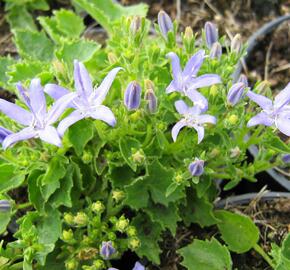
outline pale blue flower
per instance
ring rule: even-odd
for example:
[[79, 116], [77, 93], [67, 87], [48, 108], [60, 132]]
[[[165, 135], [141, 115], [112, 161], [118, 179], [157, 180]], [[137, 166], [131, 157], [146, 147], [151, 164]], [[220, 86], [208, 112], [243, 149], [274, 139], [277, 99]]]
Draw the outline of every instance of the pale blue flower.
[[203, 174], [204, 170], [204, 160], [201, 160], [196, 158], [195, 161], [191, 162], [188, 168], [190, 173], [191, 173], [192, 176], [199, 176]]
[[129, 84], [126, 89], [124, 96], [124, 103], [128, 110], [134, 110], [139, 108], [141, 100], [141, 86], [135, 81], [134, 81], [130, 83]]
[[158, 23], [160, 31], [164, 38], [167, 39], [167, 35], [169, 31], [173, 31], [174, 27], [172, 21], [170, 17], [166, 12], [162, 10], [158, 14]]
[[111, 241], [107, 241], [109, 242], [102, 242], [101, 249], [100, 247], [100, 252], [101, 256], [105, 259], [109, 259], [112, 255], [116, 253], [116, 249], [113, 246]]
[[215, 24], [211, 22], [206, 22], [205, 25], [204, 30], [205, 28], [205, 35], [207, 47], [210, 49], [213, 45], [214, 43], [218, 41], [218, 30]]

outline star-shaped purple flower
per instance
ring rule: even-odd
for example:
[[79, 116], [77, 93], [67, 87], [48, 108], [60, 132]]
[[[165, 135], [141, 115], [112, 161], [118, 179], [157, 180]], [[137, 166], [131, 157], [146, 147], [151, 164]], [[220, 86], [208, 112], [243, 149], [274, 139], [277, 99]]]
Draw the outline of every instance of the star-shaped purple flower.
[[[57, 129], [59, 134], [62, 136], [69, 127], [81, 119], [90, 117], [91, 118], [101, 120], [112, 126], [116, 125], [116, 120], [114, 116], [112, 111], [107, 107], [102, 104], [118, 72], [122, 68], [115, 68], [109, 72], [100, 85], [95, 89], [94, 88], [90, 77], [88, 72], [85, 67], [82, 63], [75, 60], [74, 65], [74, 76], [75, 86], [77, 97], [73, 101], [71, 105], [75, 110], [68, 116], [61, 121]], [[55, 99], [58, 99], [70, 91], [55, 84], [47, 84], [44, 90], [45, 92]]]
[[197, 131], [198, 137], [198, 143], [199, 143], [203, 140], [204, 136], [204, 127], [205, 123], [216, 124], [216, 118], [213, 116], [206, 114], [201, 114], [207, 110], [203, 110], [198, 106], [188, 107], [186, 103], [181, 100], [179, 100], [175, 102], [175, 106], [178, 113], [182, 115], [183, 117], [180, 121], [176, 123], [172, 129], [172, 137], [175, 142], [181, 129], [186, 126], [192, 128], [193, 128]]
[[199, 76], [196, 76], [203, 62], [205, 55], [205, 50], [200, 50], [192, 56], [187, 63], [183, 71], [180, 64], [179, 57], [175, 53], [171, 52], [166, 55], [171, 59], [172, 67], [173, 79], [167, 88], [165, 93], [170, 93], [176, 91], [180, 92], [192, 99], [192, 92], [197, 92], [196, 89], [211, 86], [211, 85], [221, 83], [221, 80], [219, 76], [215, 74], [206, 74]]
[[277, 129], [285, 135], [290, 136], [290, 104], [289, 106], [290, 100], [290, 83], [274, 98], [274, 102], [268, 98], [264, 96], [255, 93], [251, 91], [248, 91], [247, 95], [251, 100], [259, 105], [263, 110], [255, 116], [250, 119], [247, 125], [249, 127], [262, 124], [260, 125], [270, 126], [275, 125]]
[[61, 115], [68, 105], [75, 97], [76, 95], [72, 93], [66, 95], [53, 104], [49, 111], [47, 111], [46, 101], [43, 89], [41, 85], [40, 79], [33, 79], [28, 90], [26, 90], [19, 82], [17, 85], [18, 90], [30, 112], [15, 104], [0, 98], [0, 110], [9, 117], [22, 125], [27, 126], [27, 127], [18, 132], [7, 135], [2, 143], [3, 148], [5, 149], [16, 142], [32, 138], [39, 138], [44, 141], [57, 146], [61, 146], [61, 140], [56, 129], [53, 125]]

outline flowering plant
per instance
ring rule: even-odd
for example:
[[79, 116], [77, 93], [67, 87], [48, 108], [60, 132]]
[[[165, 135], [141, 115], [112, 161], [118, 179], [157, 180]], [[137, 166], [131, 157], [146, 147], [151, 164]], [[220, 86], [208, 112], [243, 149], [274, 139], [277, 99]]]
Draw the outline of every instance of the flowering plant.
[[[222, 180], [224, 190], [232, 189], [241, 181], [256, 181], [255, 174], [284, 163], [290, 148], [280, 139], [278, 131], [290, 137], [290, 84], [272, 100], [261, 93], [261, 83], [257, 83], [251, 90], [243, 74], [237, 83], [232, 81], [232, 75], [238, 62], [245, 53], [239, 35], [234, 37], [229, 48], [225, 37], [219, 37], [216, 26], [209, 22], [205, 25], [199, 44], [188, 26], [181, 35], [177, 26], [163, 10], [159, 13], [156, 33], [152, 34], [151, 22], [145, 18], [147, 6], [139, 5], [125, 8], [111, 1], [107, 1], [75, 0], [76, 6], [85, 10], [102, 25], [109, 35], [105, 47], [81, 37], [84, 27], [82, 19], [72, 11], [64, 10], [56, 11], [52, 17], [40, 17], [39, 21], [45, 32], [40, 32], [30, 27], [18, 28], [11, 20], [20, 59], [1, 58], [1, 62], [7, 70], [1, 81], [2, 86], [14, 92], [20, 98], [14, 103], [0, 99], [1, 122], [0, 137], [3, 146], [0, 155], [0, 215], [0, 233], [6, 231], [17, 218], [15, 240], [0, 248], [0, 269], [84, 269], [89, 270], [116, 269], [115, 262], [129, 250], [135, 252], [141, 261], [128, 266], [140, 270], [145, 268], [144, 264], [160, 265], [161, 244], [165, 235], [175, 236], [179, 227], [197, 223], [201, 228], [214, 225], [219, 229], [219, 235], [208, 240], [195, 239], [188, 245], [175, 247], [180, 260], [176, 263], [191, 269], [233, 269], [230, 252], [243, 253], [253, 248], [274, 268], [280, 269], [287, 259], [283, 249], [277, 248], [272, 255], [267, 255], [259, 245], [259, 230], [249, 217], [222, 210], [215, 210], [214, 204], [219, 195], [218, 181]], [[252, 145], [257, 145], [261, 151], [253, 161], [248, 161], [246, 151]], [[14, 190], [23, 190], [22, 199], [13, 197]], [[180, 34], [182, 42], [175, 41]]]

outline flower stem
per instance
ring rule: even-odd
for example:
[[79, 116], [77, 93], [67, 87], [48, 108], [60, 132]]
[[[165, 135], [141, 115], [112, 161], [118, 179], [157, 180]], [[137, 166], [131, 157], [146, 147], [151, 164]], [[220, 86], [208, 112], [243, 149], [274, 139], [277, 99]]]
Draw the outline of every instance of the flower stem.
[[272, 260], [264, 250], [257, 244], [255, 244], [254, 247], [253, 247], [256, 252], [260, 254], [269, 265], [270, 265], [274, 270], [275, 266]]
[[16, 205], [16, 209], [18, 210], [26, 208], [32, 206], [32, 203], [31, 202], [27, 202], [25, 203], [24, 203]]

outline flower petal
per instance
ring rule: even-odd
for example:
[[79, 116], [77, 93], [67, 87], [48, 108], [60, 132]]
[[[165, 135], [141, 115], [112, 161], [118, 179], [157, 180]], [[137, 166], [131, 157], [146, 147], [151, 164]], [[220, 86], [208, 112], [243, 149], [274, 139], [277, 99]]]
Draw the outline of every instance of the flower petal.
[[74, 99], [78, 96], [77, 95], [76, 93], [70, 93], [63, 96], [57, 100], [55, 102], [47, 114], [47, 118], [46, 119], [47, 124], [50, 125], [57, 121], [57, 120], [61, 115], [68, 106], [69, 108], [69, 106], [73, 99]]
[[171, 52], [167, 54], [167, 57], [171, 59], [171, 63], [172, 67], [173, 78], [178, 81], [182, 76], [182, 69], [181, 69], [179, 57], [173, 52]]
[[247, 95], [251, 100], [259, 105], [262, 109], [267, 110], [271, 109], [273, 106], [273, 105], [272, 101], [268, 98], [262, 95], [257, 94], [251, 91], [249, 91], [248, 90]]
[[71, 92], [65, 88], [55, 84], [46, 84], [44, 88], [44, 92], [46, 93], [54, 99], [58, 99], [67, 94]]
[[118, 67], [111, 70], [106, 76], [102, 82], [95, 91], [95, 96], [96, 102], [98, 105], [102, 104], [102, 103], [106, 97], [107, 94], [117, 74], [122, 68]]
[[184, 119], [182, 119], [173, 126], [171, 134], [172, 134], [173, 141], [175, 142], [180, 131], [183, 127], [187, 126], [186, 121], [185, 123]]
[[38, 134], [41, 140], [51, 144], [55, 145], [59, 147], [61, 147], [62, 143], [58, 133], [55, 127], [51, 126], [46, 126], [45, 129], [40, 130], [39, 129]]
[[42, 85], [40, 79], [36, 78], [38, 79], [33, 79], [30, 84], [29, 91], [30, 104], [33, 111], [39, 118], [43, 118], [45, 116], [46, 112], [46, 101]]
[[0, 99], [0, 111], [1, 111], [9, 117], [14, 120], [23, 125], [25, 125], [27, 126], [31, 124], [34, 118], [32, 114], [26, 110], [20, 107], [13, 103], [7, 101], [3, 99]]
[[179, 100], [175, 102], [175, 107], [178, 113], [184, 115], [182, 114], [186, 114], [188, 112], [189, 108], [186, 103], [182, 100]]
[[251, 127], [256, 125], [260, 125], [271, 126], [274, 122], [274, 120], [268, 116], [265, 112], [260, 112], [262, 113], [259, 113], [255, 116], [250, 119], [247, 124], [247, 127]]
[[186, 93], [187, 96], [193, 101], [195, 106], [199, 106], [201, 110], [201, 112], [203, 112], [207, 111], [208, 107], [208, 100], [200, 93], [194, 89], [189, 89]]
[[278, 109], [286, 105], [290, 102], [290, 83], [288, 83], [288, 85], [278, 94], [277, 95], [274, 100], [274, 105], [276, 109]]
[[13, 144], [19, 141], [21, 141], [29, 139], [35, 137], [37, 134], [35, 130], [30, 127], [26, 128], [24, 128], [24, 129], [16, 133], [11, 134], [7, 136], [4, 140], [2, 144], [4, 150], [5, 149], [6, 149]]
[[208, 123], [212, 124], [216, 124], [216, 117], [212, 116], [213, 115], [204, 114], [199, 116], [198, 115], [198, 120], [200, 124], [204, 124]]
[[89, 96], [93, 91], [93, 89], [92, 82], [87, 70], [84, 65], [84, 64], [76, 60], [74, 62], [74, 78], [76, 91], [77, 91], [79, 95]]
[[19, 81], [16, 85], [17, 88], [21, 97], [24, 102], [29, 108], [31, 110], [32, 110], [31, 106], [30, 101], [27, 90], [26, 90], [20, 82]]
[[190, 85], [189, 89], [194, 89], [211, 86], [212, 85], [221, 83], [221, 79], [219, 75], [213, 74], [204, 74], [194, 79]]
[[191, 78], [197, 74], [202, 64], [204, 59], [205, 52], [204, 50], [200, 50], [192, 56], [187, 63], [185, 67], [183, 72], [183, 76], [187, 76], [191, 77]]
[[170, 84], [167, 86], [166, 91], [167, 94], [177, 91], [181, 92], [179, 91], [181, 91], [179, 86], [177, 85], [176, 80], [172, 80]]
[[204, 127], [202, 126], [196, 125], [191, 126], [197, 131], [198, 139], [198, 144], [203, 140], [204, 136]]
[[281, 116], [277, 116], [279, 117], [276, 119], [276, 126], [280, 131], [281, 132], [287, 136], [290, 136], [290, 115], [285, 115]]
[[115, 116], [114, 115], [112, 111], [107, 107], [103, 105], [98, 105], [95, 111], [95, 112], [88, 114], [93, 118], [99, 120], [101, 120], [105, 122], [111, 126], [115, 126], [116, 122]]
[[145, 268], [141, 263], [137, 262], [136, 262], [132, 270], [145, 270]]
[[63, 136], [66, 130], [72, 125], [78, 121], [86, 117], [85, 116], [85, 115], [80, 113], [78, 110], [76, 110], [62, 120], [60, 122], [57, 128], [57, 130], [60, 136]]
[[0, 143], [2, 143], [7, 136], [13, 133], [13, 132], [5, 128], [0, 126]]

